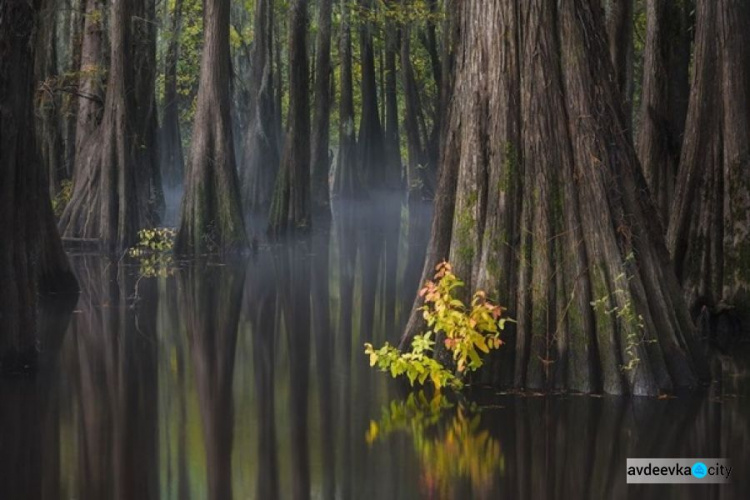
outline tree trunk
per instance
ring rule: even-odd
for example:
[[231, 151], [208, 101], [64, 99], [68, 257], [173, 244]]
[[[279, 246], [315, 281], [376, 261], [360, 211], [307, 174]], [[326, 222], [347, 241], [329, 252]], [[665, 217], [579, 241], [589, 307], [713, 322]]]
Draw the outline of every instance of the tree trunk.
[[750, 258], [750, 83], [750, 57], [748, 29], [750, 25], [750, 8], [741, 0], [703, 1], [697, 3], [696, 25], [697, 29], [690, 100], [679, 170], [667, 239], [687, 300], [696, 315], [704, 306], [714, 313], [729, 309], [741, 316], [745, 330], [750, 322], [750, 275], [747, 264]]
[[330, 214], [329, 203], [329, 184], [328, 180], [330, 167], [329, 148], [331, 95], [331, 26], [332, 0], [321, 0], [318, 7], [318, 24], [316, 61], [315, 94], [311, 159], [313, 204], [316, 210]]
[[84, 145], [95, 132], [100, 121], [103, 101], [102, 81], [105, 70], [103, 58], [104, 0], [84, 0], [85, 4], [85, 9], [80, 61], [78, 81], [78, 92], [77, 119], [75, 139], [75, 161], [73, 170], [74, 178], [79, 161], [83, 154], [82, 149]]
[[[66, 25], [60, 37], [60, 44], [69, 48], [64, 58], [65, 64], [65, 72], [72, 75], [71, 84], [77, 88], [80, 81], [80, 76], [84, 18], [82, 11], [86, 8], [83, 0], [72, 0], [70, 8], [65, 10], [65, 21]], [[79, 97], [75, 93], [67, 92], [62, 96], [64, 153], [66, 178], [72, 178], [75, 163], [76, 133]]]
[[633, 28], [634, 0], [605, 0], [606, 8], [606, 20], [609, 43], [610, 56], [614, 70], [614, 76], [621, 99], [624, 116], [624, 124], [628, 133], [632, 134], [633, 74], [633, 55], [634, 51], [633, 38]]
[[341, 0], [340, 44], [339, 49], [341, 62], [340, 77], [339, 124], [339, 147], [332, 191], [333, 197], [352, 198], [358, 193], [360, 185], [356, 165], [356, 147], [354, 115], [352, 72], [352, 48], [349, 6], [347, 0]]
[[[381, 188], [384, 184], [385, 179], [384, 170], [384, 149], [383, 133], [378, 111], [377, 89], [374, 56], [373, 36], [372, 31], [373, 27], [371, 22], [365, 19], [361, 21], [359, 33], [360, 43], [361, 69], [361, 98], [362, 106], [361, 110], [359, 134], [357, 145], [357, 163], [362, 174], [362, 178], [367, 188]], [[359, 0], [359, 7], [366, 16], [374, 10], [372, 0]]]
[[[385, 43], [385, 70], [384, 101], [385, 105], [384, 122], [384, 138], [386, 178], [386, 187], [394, 189], [402, 186], [402, 164], [400, 146], [398, 103], [397, 70], [396, 59], [400, 43], [399, 38], [400, 34], [395, 22], [389, 16], [386, 20]], [[396, 0], [389, 0], [386, 4], [386, 9], [394, 9]]]
[[[448, 258], [470, 291], [483, 290], [496, 296], [518, 322], [515, 332], [506, 332], [503, 356], [514, 365], [513, 378], [494, 381], [529, 389], [548, 389], [650, 395], [694, 385], [707, 371], [693, 325], [671, 268], [661, 229], [652, 222], [656, 216], [618, 110], [620, 99], [613, 77], [599, 0], [578, 0], [562, 3], [534, 0], [520, 4], [509, 0], [463, 2], [458, 9], [461, 34], [441, 177], [423, 280], [430, 278], [437, 263]], [[417, 299], [403, 343], [420, 329]]]
[[0, 4], [0, 284], [0, 321], [3, 326], [0, 335], [0, 368], [3, 372], [28, 371], [33, 370], [37, 351], [37, 299], [40, 294], [60, 293], [77, 291], [76, 281], [71, 272], [55, 227], [46, 179], [38, 153], [34, 130], [33, 103], [34, 81], [34, 55], [32, 37], [39, 12], [40, 1], [8, 0]]
[[255, 15], [255, 39], [252, 50], [251, 72], [253, 76], [251, 84], [251, 113], [244, 151], [245, 155], [241, 171], [244, 206], [249, 212], [267, 212], [272, 198], [273, 188], [279, 165], [279, 147], [278, 126], [275, 105], [273, 64], [274, 54], [274, 14], [273, 3], [269, 0], [257, 0]]
[[161, 169], [163, 178], [168, 187], [175, 188], [182, 184], [184, 172], [184, 158], [182, 148], [182, 140], [179, 121], [179, 98], [177, 90], [177, 65], [179, 57], [180, 38], [182, 25], [182, 18], [183, 0], [176, 0], [171, 15], [171, 23], [170, 30], [166, 35], [168, 39], [164, 79], [164, 103], [162, 128], [160, 148], [161, 158]]
[[146, 199], [148, 216], [150, 225], [157, 225], [163, 213], [165, 206], [162, 184], [158, 138], [158, 123], [155, 87], [157, 70], [156, 57], [156, 17], [155, 0], [136, 0], [134, 4], [134, 11], [131, 19], [133, 34], [133, 46], [135, 74], [135, 96], [136, 157], [138, 172], [137, 178], [140, 182], [138, 187], [139, 197]]
[[35, 82], [37, 87], [36, 103], [36, 126], [37, 138], [41, 151], [42, 164], [47, 176], [51, 197], [55, 196], [59, 190], [61, 181], [67, 177], [65, 167], [60, 110], [61, 100], [54, 87], [53, 81], [57, 78], [57, 18], [56, 14], [58, 9], [57, 0], [44, 0], [42, 3], [39, 28], [36, 32]]
[[401, 67], [402, 83], [404, 91], [405, 113], [405, 130], [407, 137], [408, 152], [407, 179], [409, 198], [417, 197], [429, 190], [431, 182], [427, 173], [427, 160], [420, 136], [419, 125], [419, 114], [421, 106], [415, 77], [411, 61], [410, 38], [410, 29], [408, 25], [404, 25], [402, 29], [401, 46]]
[[302, 230], [309, 229], [311, 209], [310, 202], [310, 133], [308, 63], [307, 52], [307, 0], [294, 0], [290, 7], [289, 43], [290, 79], [289, 109], [284, 150], [282, 155], [280, 171], [276, 181], [269, 222], [269, 232], [277, 234], [284, 233], [287, 229]]
[[242, 214], [238, 178], [236, 171], [230, 113], [229, 0], [205, 0], [204, 5], [204, 41], [199, 88], [187, 177], [181, 210], [181, 220], [174, 251], [183, 254], [197, 254], [206, 252], [242, 250], [247, 247], [247, 238]]
[[129, 2], [112, 2], [110, 17], [110, 39], [111, 51], [109, 75], [102, 122], [94, 133], [82, 134], [80, 126], [78, 131], [81, 147], [76, 158], [76, 169], [71, 200], [61, 216], [59, 225], [65, 237], [98, 239], [103, 249], [113, 252], [126, 249], [137, 240], [137, 231], [153, 221], [148, 195], [141, 189], [150, 179], [143, 179], [146, 174], [138, 164], [138, 133], [134, 95], [136, 81], [131, 56], [131, 18], [133, 5]]
[[643, 83], [641, 102], [641, 118], [638, 139], [639, 158], [652, 196], [657, 206], [662, 223], [665, 228], [668, 223], [677, 172], [689, 96], [690, 39], [688, 27], [688, 13], [686, 8], [678, 2], [659, 0], [647, 0], [647, 26]]
[[423, 44], [428, 53], [434, 81], [436, 89], [436, 96], [434, 104], [434, 108], [435, 112], [432, 126], [428, 136], [426, 137], [425, 152], [429, 166], [434, 170], [438, 161], [440, 141], [440, 134], [442, 126], [443, 111], [445, 107], [443, 92], [443, 76], [442, 65], [438, 48], [438, 39], [436, 29], [436, 19], [439, 13], [438, 9], [437, 0], [429, 0], [428, 4], [430, 15], [426, 27], [424, 35], [422, 36]]

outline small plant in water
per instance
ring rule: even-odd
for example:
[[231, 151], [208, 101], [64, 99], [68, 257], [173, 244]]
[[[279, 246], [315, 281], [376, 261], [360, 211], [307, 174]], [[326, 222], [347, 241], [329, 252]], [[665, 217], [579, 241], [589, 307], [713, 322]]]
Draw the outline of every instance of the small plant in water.
[[[456, 297], [457, 290], [465, 285], [453, 272], [450, 263], [443, 262], [437, 266], [434, 281], [428, 281], [420, 291], [425, 303], [421, 309], [428, 328], [428, 332], [415, 336], [408, 351], [402, 352], [388, 343], [376, 350], [370, 343], [365, 343], [365, 354], [369, 355], [371, 366], [377, 366], [381, 371], [388, 372], [395, 378], [406, 375], [412, 386], [416, 382], [423, 384], [429, 379], [439, 391], [443, 386], [459, 390], [463, 385], [463, 379], [467, 372], [477, 371], [483, 364], [482, 355], [500, 347], [503, 343], [499, 335], [510, 319], [502, 317], [503, 308], [490, 302], [483, 291], [476, 292], [468, 306]], [[435, 342], [442, 337], [445, 348], [451, 353], [455, 371], [433, 357]]]
[[140, 264], [140, 274], [144, 277], [165, 277], [171, 274], [173, 267], [173, 259], [172, 252], [176, 235], [176, 231], [171, 228], [153, 228], [140, 230], [138, 234], [139, 238], [138, 243], [127, 252], [129, 256], [138, 260]]

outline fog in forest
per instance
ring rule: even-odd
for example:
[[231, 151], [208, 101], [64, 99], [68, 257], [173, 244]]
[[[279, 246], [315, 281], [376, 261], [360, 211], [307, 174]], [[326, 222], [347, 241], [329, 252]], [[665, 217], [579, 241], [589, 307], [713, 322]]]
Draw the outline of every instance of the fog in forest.
[[[750, 499], [750, 104], [750, 2], [741, 0], [0, 0], [0, 498], [17, 499], [530, 499]], [[676, 462], [674, 470], [659, 467], [658, 458]]]

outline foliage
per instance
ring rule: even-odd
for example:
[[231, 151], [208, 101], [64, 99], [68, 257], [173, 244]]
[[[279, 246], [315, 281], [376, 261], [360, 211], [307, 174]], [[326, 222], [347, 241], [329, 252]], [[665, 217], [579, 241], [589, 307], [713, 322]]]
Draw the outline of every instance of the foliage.
[[[633, 371], [641, 361], [638, 355], [638, 348], [645, 344], [657, 342], [655, 339], [646, 339], [646, 333], [644, 317], [636, 312], [629, 290], [629, 283], [633, 278], [624, 272], [615, 277], [616, 288], [610, 294], [606, 294], [590, 303], [595, 311], [608, 316], [613, 315], [627, 326], [624, 351], [627, 362], [620, 367], [624, 371]], [[626, 257], [625, 261], [627, 265], [633, 264], [635, 258], [634, 254], [630, 253]]]
[[371, 421], [364, 440], [371, 446], [396, 433], [406, 433], [412, 438], [415, 451], [422, 466], [422, 486], [426, 495], [431, 498], [449, 498], [455, 496], [450, 489], [462, 479], [468, 479], [476, 493], [489, 493], [494, 479], [505, 472], [505, 461], [499, 442], [486, 430], [482, 430], [480, 409], [476, 405], [452, 404], [441, 393], [436, 393], [429, 399], [422, 392], [409, 394], [405, 401], [393, 401], [383, 409], [379, 422]]
[[171, 228], [152, 228], [139, 231], [139, 242], [128, 251], [128, 255], [133, 258], [138, 260], [140, 265], [140, 274], [144, 277], [166, 277], [172, 274], [174, 262], [172, 252], [176, 235], [176, 231]]
[[63, 180], [60, 185], [60, 191], [51, 199], [54, 214], [56, 218], [60, 217], [71, 198], [72, 194], [72, 182], [69, 180]]
[[[370, 358], [370, 365], [390, 373], [392, 377], [407, 376], [412, 386], [417, 382], [423, 384], [429, 379], [438, 390], [444, 387], [459, 389], [463, 386], [463, 377], [467, 371], [475, 371], [483, 365], [482, 353], [486, 354], [502, 345], [500, 334], [509, 318], [501, 318], [503, 308], [490, 302], [483, 291], [476, 291], [469, 307], [455, 296], [464, 283], [455, 276], [449, 263], [443, 262], [436, 267], [435, 281], [428, 281], [419, 293], [424, 299], [425, 304], [421, 309], [429, 331], [414, 338], [409, 351], [403, 353], [388, 343], [376, 350], [370, 343], [365, 344], [365, 352]], [[458, 375], [433, 357], [435, 340], [442, 335], [444, 346], [451, 354]]]

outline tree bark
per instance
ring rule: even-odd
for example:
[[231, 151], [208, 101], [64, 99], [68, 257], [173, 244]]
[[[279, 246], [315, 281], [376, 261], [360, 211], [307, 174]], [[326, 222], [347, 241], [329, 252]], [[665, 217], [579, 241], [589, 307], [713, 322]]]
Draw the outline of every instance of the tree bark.
[[[359, 32], [361, 64], [361, 100], [362, 104], [360, 120], [359, 134], [357, 144], [357, 164], [362, 173], [362, 179], [367, 188], [382, 188], [385, 182], [384, 167], [384, 151], [383, 132], [378, 111], [378, 104], [372, 28], [372, 22], [365, 19], [361, 21]], [[372, 0], [359, 0], [359, 6], [362, 12], [366, 15], [372, 12], [373, 8]]]
[[77, 119], [75, 139], [75, 160], [73, 172], [75, 178], [76, 168], [83, 153], [82, 149], [85, 143], [95, 132], [100, 122], [104, 95], [102, 88], [102, 81], [104, 73], [103, 47], [104, 27], [104, 0], [85, 0], [85, 8], [81, 46], [80, 66], [76, 69], [80, 71], [78, 78], [78, 90]]
[[[395, 21], [389, 15], [386, 19], [385, 38], [385, 67], [384, 102], [385, 108], [384, 117], [384, 138], [386, 178], [386, 187], [394, 189], [403, 185], [399, 127], [397, 73], [396, 59], [400, 44], [400, 34]], [[389, 0], [386, 4], [386, 9], [393, 9], [396, 4], [396, 0]]]
[[170, 17], [171, 21], [170, 29], [167, 35], [168, 39], [164, 79], [164, 103], [162, 128], [160, 148], [161, 158], [161, 170], [163, 178], [168, 187], [174, 188], [182, 184], [184, 172], [184, 157], [182, 149], [182, 139], [179, 121], [179, 98], [177, 90], [177, 65], [179, 57], [180, 39], [182, 24], [182, 18], [183, 0], [176, 0]]
[[329, 174], [330, 166], [329, 149], [331, 94], [331, 26], [332, 0], [321, 0], [318, 7], [318, 24], [316, 60], [315, 95], [311, 157], [312, 183], [312, 192], [313, 204], [316, 210], [330, 214], [329, 185]]
[[101, 247], [111, 252], [119, 251], [129, 247], [136, 241], [138, 229], [155, 223], [155, 215], [149, 202], [150, 194], [144, 187], [149, 186], [151, 172], [139, 165], [139, 126], [134, 93], [136, 88], [131, 46], [131, 20], [133, 4], [129, 2], [112, 2], [110, 16], [110, 66], [103, 117], [100, 125], [94, 133], [83, 134], [80, 126], [77, 134], [82, 145], [76, 158], [77, 163], [71, 200], [61, 216], [59, 226], [64, 236], [72, 238], [89, 238], [99, 240]]
[[282, 154], [280, 171], [276, 181], [269, 220], [269, 233], [280, 234], [290, 229], [303, 231], [309, 229], [311, 223], [310, 182], [310, 152], [309, 79], [307, 48], [307, 0], [294, 0], [290, 7], [289, 46], [289, 108], [284, 149]]
[[428, 174], [427, 158], [422, 143], [419, 127], [419, 116], [421, 105], [415, 76], [411, 60], [410, 39], [410, 28], [405, 24], [402, 28], [401, 45], [401, 72], [405, 106], [404, 119], [408, 149], [407, 182], [409, 198], [425, 194], [430, 190], [431, 180]]
[[351, 198], [358, 194], [360, 184], [356, 164], [356, 145], [354, 117], [353, 89], [352, 76], [352, 50], [350, 16], [347, 0], [341, 0], [341, 15], [339, 49], [341, 64], [340, 74], [339, 125], [339, 148], [332, 190], [333, 197]]
[[633, 56], [634, 52], [633, 33], [634, 0], [605, 0], [606, 8], [606, 20], [609, 43], [610, 56], [614, 70], [614, 76], [621, 99], [624, 118], [623, 124], [626, 126], [628, 133], [632, 134], [633, 76]]
[[196, 254], [213, 251], [222, 252], [245, 249], [248, 243], [243, 219], [234, 151], [230, 112], [229, 0], [206, 0], [204, 4], [204, 41], [199, 88], [187, 177], [181, 211], [181, 221], [175, 244], [175, 252], [183, 254]]
[[436, 89], [436, 97], [434, 101], [434, 117], [431, 129], [428, 136], [426, 137], [425, 154], [429, 165], [434, 173], [439, 156], [440, 136], [442, 128], [443, 111], [445, 108], [445, 98], [443, 95], [444, 88], [443, 81], [443, 66], [438, 48], [438, 41], [436, 25], [436, 19], [439, 13], [437, 0], [429, 0], [428, 3], [430, 17], [427, 22], [424, 35], [422, 37], [424, 46], [428, 53], [434, 81]]
[[37, 88], [35, 104], [37, 137], [40, 147], [42, 164], [47, 176], [51, 197], [55, 196], [59, 190], [61, 181], [67, 178], [63, 154], [64, 154], [61, 124], [61, 100], [52, 82], [57, 78], [57, 0], [43, 0], [41, 10], [39, 28], [36, 32], [35, 80]]
[[274, 14], [273, 3], [269, 0], [260, 0], [256, 3], [255, 20], [255, 40], [253, 44], [251, 68], [252, 75], [251, 90], [251, 113], [244, 151], [245, 155], [241, 171], [244, 207], [247, 211], [266, 213], [270, 205], [279, 164], [279, 144], [277, 116], [275, 110], [274, 77], [273, 69], [274, 49]]
[[46, 179], [38, 153], [33, 119], [34, 65], [33, 34], [39, 14], [40, 1], [8, 0], [0, 4], [0, 284], [0, 321], [3, 326], [0, 335], [0, 369], [5, 372], [26, 371], [33, 370], [37, 349], [37, 303], [39, 295], [77, 291], [77, 283], [70, 269], [55, 227]]
[[[72, 75], [71, 79], [73, 86], [77, 88], [80, 81], [80, 76], [84, 20], [83, 12], [86, 8], [83, 0], [72, 0], [69, 8], [65, 9], [65, 23], [63, 32], [60, 37], [60, 43], [68, 48], [67, 52], [63, 58], [65, 62], [65, 72]], [[72, 178], [75, 163], [76, 135], [78, 108], [79, 97], [73, 93], [67, 92], [62, 96], [63, 126], [65, 174], [67, 178]]]
[[750, 123], [750, 41], [747, 28], [750, 24], [750, 10], [745, 2], [734, 0], [704, 1], [697, 2], [696, 23], [697, 27], [690, 101], [674, 199], [667, 238], [677, 272], [689, 304], [696, 316], [705, 305], [713, 314], [729, 309], [740, 315], [745, 329], [750, 322], [750, 276], [747, 263], [750, 258]]
[[661, 0], [647, 0], [647, 22], [646, 45], [644, 53], [644, 71], [640, 113], [641, 117], [638, 138], [638, 155], [652, 196], [657, 206], [664, 229], [668, 223], [676, 178], [689, 96], [690, 41], [687, 9], [681, 3]]
[[[463, 3], [457, 8], [461, 33], [445, 150], [432, 233], [422, 280], [430, 278], [437, 263], [448, 258], [470, 291], [483, 290], [497, 297], [519, 324], [505, 334], [504, 354], [514, 366], [512, 380], [495, 378], [494, 382], [527, 389], [548, 389], [650, 395], [694, 386], [708, 373], [686, 305], [681, 299], [660, 226], [652, 224], [656, 214], [622, 121], [619, 91], [613, 83], [603, 16], [598, 0], [578, 0], [562, 3], [534, 0], [520, 4], [509, 0], [486, 0]], [[417, 300], [402, 345], [419, 330]]]
[[139, 171], [137, 178], [140, 182], [138, 188], [139, 196], [146, 198], [148, 219], [153, 226], [158, 224], [164, 211], [165, 205], [160, 164], [158, 137], [158, 121], [156, 99], [156, 75], [157, 71], [156, 56], [156, 17], [155, 0], [136, 0], [134, 4], [134, 11], [131, 19], [133, 35], [133, 46], [135, 74], [135, 94], [136, 160]]

